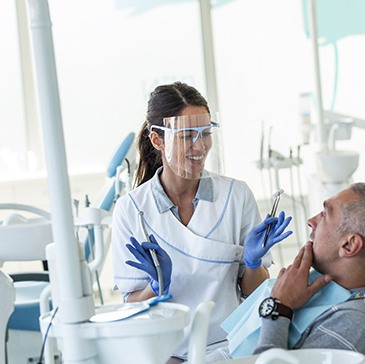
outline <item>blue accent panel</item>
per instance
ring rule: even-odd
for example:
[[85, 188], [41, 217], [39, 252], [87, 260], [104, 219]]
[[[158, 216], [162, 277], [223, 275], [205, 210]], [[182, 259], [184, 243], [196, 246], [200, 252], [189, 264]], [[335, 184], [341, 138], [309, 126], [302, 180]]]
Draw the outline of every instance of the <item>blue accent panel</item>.
[[129, 192], [128, 195], [133, 203], [139, 214], [140, 210], [141, 211], [135, 200], [133, 198]]
[[99, 207], [100, 208], [107, 211], [110, 211], [113, 205], [115, 196], [115, 186], [116, 185], [112, 184], [107, 194]]
[[[361, 34], [365, 34], [365, 0], [317, 0], [317, 13], [318, 33], [318, 37], [323, 39], [328, 42], [333, 42], [341, 38], [352, 35]], [[310, 35], [308, 9], [310, 0], [302, 0], [302, 5], [304, 25], [305, 34], [309, 37]]]
[[40, 313], [39, 302], [35, 302], [33, 303], [16, 305], [12, 314], [9, 319], [8, 324], [9, 329], [19, 330], [34, 331], [40, 331], [39, 319]]
[[107, 177], [111, 178], [111, 177], [115, 176], [117, 167], [121, 165], [127, 154], [133, 142], [135, 137], [135, 133], [131, 132], [126, 137], [121, 144], [110, 162], [106, 173]]
[[50, 282], [29, 280], [29, 281], [14, 282], [16, 290], [16, 298], [14, 310], [8, 321], [8, 328], [16, 330], [36, 331], [40, 331], [39, 316], [40, 316], [39, 297], [44, 288], [48, 286]]
[[[89, 236], [87, 236], [84, 243], [84, 249], [85, 259], [88, 263], [89, 262], [91, 258], [90, 253], [90, 247]], [[94, 231], [92, 228], [91, 233], [92, 237], [92, 241], [94, 244]]]
[[234, 181], [233, 178], [230, 184], [229, 190], [225, 204], [221, 214], [218, 220], [214, 226], [209, 232], [206, 236], [207, 239], [220, 224], [226, 211], [228, 204], [230, 200], [233, 188]]

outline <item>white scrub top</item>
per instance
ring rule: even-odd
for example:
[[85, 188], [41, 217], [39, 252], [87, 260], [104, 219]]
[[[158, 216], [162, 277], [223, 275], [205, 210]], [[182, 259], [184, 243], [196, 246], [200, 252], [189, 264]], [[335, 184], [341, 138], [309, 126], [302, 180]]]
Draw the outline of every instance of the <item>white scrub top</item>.
[[[172, 274], [169, 292], [173, 297], [172, 301], [190, 306], [192, 314], [201, 301], [211, 300], [216, 303], [211, 316], [208, 337], [208, 345], [220, 342], [226, 339], [226, 334], [219, 325], [241, 302], [237, 282], [243, 273], [243, 248], [244, 238], [250, 230], [261, 222], [257, 205], [251, 189], [244, 182], [220, 176], [211, 177], [212, 200], [199, 199], [192, 217], [187, 226], [183, 225], [170, 209], [161, 212], [153, 188], [159, 180], [158, 172], [153, 178], [129, 193], [118, 199], [113, 214], [112, 243], [115, 286], [122, 292], [130, 292], [143, 289], [149, 282], [149, 276], [144, 272], [125, 264], [125, 260], [136, 260], [126, 247], [132, 235], [141, 243], [145, 240], [139, 218], [139, 211], [143, 211], [148, 233], [153, 234], [160, 245], [169, 255], [172, 261]], [[187, 339], [175, 354], [184, 357], [187, 353], [188, 344]]]

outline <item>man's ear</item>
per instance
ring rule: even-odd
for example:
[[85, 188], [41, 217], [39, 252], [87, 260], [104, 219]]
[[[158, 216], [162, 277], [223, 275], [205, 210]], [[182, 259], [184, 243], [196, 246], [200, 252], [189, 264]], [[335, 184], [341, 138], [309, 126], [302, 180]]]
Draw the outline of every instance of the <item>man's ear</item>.
[[162, 151], [164, 148], [163, 139], [159, 136], [157, 132], [151, 132], [149, 136], [151, 142], [154, 147], [155, 148], [160, 151]]
[[348, 235], [344, 240], [341, 245], [340, 250], [340, 256], [343, 257], [349, 257], [354, 256], [360, 252], [363, 249], [364, 245], [364, 241], [362, 237], [358, 234], [348, 234]]

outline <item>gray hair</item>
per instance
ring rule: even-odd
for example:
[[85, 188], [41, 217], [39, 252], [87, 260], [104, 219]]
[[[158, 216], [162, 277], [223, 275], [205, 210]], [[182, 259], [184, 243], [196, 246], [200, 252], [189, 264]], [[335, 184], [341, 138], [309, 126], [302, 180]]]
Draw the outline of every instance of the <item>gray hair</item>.
[[343, 217], [341, 224], [339, 225], [337, 229], [340, 235], [351, 232], [356, 233], [360, 235], [365, 239], [365, 183], [354, 183], [349, 187], [352, 191], [358, 195], [359, 199], [353, 202], [350, 202], [344, 205], [342, 209]]

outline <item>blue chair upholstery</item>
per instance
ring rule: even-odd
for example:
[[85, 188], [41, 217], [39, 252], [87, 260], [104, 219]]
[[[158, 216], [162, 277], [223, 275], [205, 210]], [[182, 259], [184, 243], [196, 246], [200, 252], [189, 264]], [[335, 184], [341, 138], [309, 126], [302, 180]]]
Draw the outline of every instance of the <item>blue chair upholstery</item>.
[[112, 158], [108, 166], [106, 174], [108, 178], [115, 177], [116, 173], [117, 167], [121, 165], [127, 156], [129, 151], [131, 148], [135, 138], [135, 133], [132, 132], [128, 134], [120, 145], [116, 152]]
[[[16, 213], [9, 214], [0, 224], [0, 234], [1, 246], [0, 261], [43, 261], [43, 268], [46, 267], [45, 246], [53, 241], [52, 227], [49, 213], [45, 211], [31, 206], [18, 204], [0, 204], [0, 209], [16, 211]], [[16, 299], [13, 312], [9, 319], [8, 324], [8, 329], [36, 331], [40, 331], [39, 320], [40, 313], [39, 308], [39, 296], [41, 292], [49, 283], [48, 272], [44, 271], [27, 273], [28, 272], [10, 274], [16, 290]], [[28, 212], [32, 213], [32, 218], [26, 218], [18, 212]]]
[[[14, 307], [14, 310], [8, 321], [8, 328], [16, 330], [40, 331], [39, 319], [40, 313], [39, 302], [39, 298], [42, 291], [49, 284], [48, 273], [44, 273], [44, 281], [37, 280], [30, 275], [29, 278], [25, 276], [21, 279], [27, 278], [30, 280], [14, 281], [14, 275], [12, 275], [16, 291], [16, 303]], [[38, 278], [42, 278], [40, 274]]]
[[[106, 175], [109, 179], [109, 181], [106, 186], [101, 193], [101, 197], [98, 198], [96, 203], [91, 206], [102, 209], [106, 211], [112, 211], [115, 201], [116, 194], [115, 187], [115, 181], [117, 169], [126, 159], [128, 164], [135, 162], [127, 160], [128, 154], [132, 147], [135, 139], [135, 133], [131, 132], [125, 138], [117, 149], [109, 164], [107, 168]], [[85, 258], [88, 262], [90, 259], [90, 249], [89, 238], [87, 235], [84, 245]], [[93, 231], [91, 231], [92, 237], [93, 239]]]
[[5, 273], [0, 270], [0, 300], [1, 304], [0, 317], [0, 363], [7, 363], [7, 353], [5, 344], [7, 336], [7, 323], [12, 312], [15, 300], [15, 289], [12, 280], [9, 275]]

